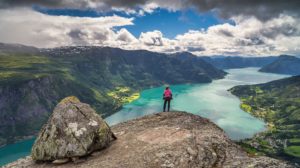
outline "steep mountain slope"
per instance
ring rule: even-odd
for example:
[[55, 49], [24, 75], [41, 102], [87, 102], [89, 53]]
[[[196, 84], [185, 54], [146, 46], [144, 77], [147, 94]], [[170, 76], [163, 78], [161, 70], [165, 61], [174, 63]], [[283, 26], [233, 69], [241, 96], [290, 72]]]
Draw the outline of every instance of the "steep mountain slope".
[[271, 63], [277, 59], [278, 58], [273, 56], [267, 57], [233, 57], [230, 56], [226, 57], [200, 57], [202, 58], [209, 63], [213, 65], [218, 68], [223, 69], [241, 68], [250, 67], [261, 67]]
[[39, 53], [39, 49], [34, 47], [22, 45], [20, 44], [11, 44], [1, 43], [0, 41], [0, 53]]
[[215, 68], [211, 68], [210, 69], [211, 65], [210, 63], [206, 61], [204, 57], [194, 57], [196, 56], [188, 52], [179, 52], [181, 53], [176, 53], [169, 55], [172, 57], [178, 59], [187, 64], [188, 64], [187, 68], [190, 67], [199, 67], [199, 64], [201, 64], [201, 69], [207, 73], [212, 75], [212, 76], [216, 78], [219, 76], [215, 76], [218, 74], [218, 70]]
[[5, 44], [6, 48], [1, 50], [0, 57], [0, 146], [21, 139], [34, 135], [41, 126], [46, 120], [55, 105], [58, 101], [64, 97], [72, 95], [76, 96], [83, 101], [90, 104], [105, 117], [117, 111], [123, 104], [132, 100], [138, 97], [137, 93], [142, 89], [167, 84], [209, 82], [213, 79], [222, 78], [226, 73], [215, 68], [206, 62], [191, 60], [186, 62], [168, 55], [144, 51], [127, 51], [115, 48], [101, 47], [69, 47], [40, 50], [26, 46], [23, 52], [19, 46], [14, 53], [14, 45]]
[[277, 60], [261, 68], [259, 71], [264, 72], [274, 73], [285, 74], [296, 75], [300, 75], [300, 58], [298, 58], [293, 56], [283, 55], [285, 56], [280, 56]]
[[[62, 48], [43, 50], [43, 54], [62, 62], [67, 66], [71, 66], [71, 68], [77, 72], [76, 77], [79, 72], [82, 78], [101, 74], [104, 78], [109, 77], [104, 75], [109, 74], [116, 78], [125, 80], [121, 82], [127, 83], [129, 78], [123, 78], [130, 75], [136, 76], [138, 80], [134, 79], [132, 85], [137, 85], [136, 82], [138, 82], [142, 85], [152, 85], [153, 82], [168, 83], [192, 82], [190, 83], [199, 82], [209, 82], [213, 79], [223, 78], [225, 72], [218, 70], [202, 60], [194, 60], [195, 56], [192, 58], [188, 58], [188, 61], [184, 61], [165, 54], [158, 53], [142, 50], [132, 51], [128, 51], [115, 48], [103, 47], [68, 47], [66, 48]], [[130, 71], [134, 72], [131, 74], [125, 74]], [[92, 74], [95, 70], [96, 69], [98, 73]], [[104, 83], [106, 85], [111, 85], [111, 83]], [[64, 60], [68, 60], [70, 62], [65, 62]]]
[[268, 124], [268, 129], [266, 132], [262, 133], [251, 139], [245, 141], [243, 142], [259, 151], [270, 155], [287, 158], [296, 162], [300, 162], [300, 130], [299, 132], [300, 124], [300, 76], [291, 77], [263, 84], [244, 86], [238, 86], [231, 89], [232, 93], [240, 97], [241, 101], [242, 101], [241, 108], [255, 116], [264, 119]]

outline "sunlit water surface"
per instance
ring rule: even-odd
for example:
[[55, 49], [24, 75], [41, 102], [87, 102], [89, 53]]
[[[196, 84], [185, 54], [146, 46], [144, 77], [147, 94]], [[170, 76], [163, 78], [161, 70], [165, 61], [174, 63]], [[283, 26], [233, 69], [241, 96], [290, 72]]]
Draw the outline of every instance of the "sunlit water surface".
[[[225, 130], [225, 132], [234, 140], [250, 137], [254, 134], [264, 130], [265, 128], [265, 122], [253, 117], [239, 108], [240, 102], [238, 98], [234, 96], [229, 92], [227, 90], [237, 85], [252, 84], [262, 83], [286, 77], [285, 75], [271, 74], [258, 72], [258, 68], [244, 68], [242, 69], [236, 69], [226, 70], [229, 74], [223, 79], [214, 81], [208, 84], [192, 84], [178, 85], [170, 86], [173, 92], [174, 98], [171, 104], [171, 109], [174, 110], [185, 111], [211, 119], [212, 121]], [[156, 113], [162, 111], [163, 102], [162, 95], [164, 87], [159, 87], [142, 91], [139, 99], [131, 103], [124, 106], [123, 109], [109, 117], [105, 120], [111, 125], [113, 125], [128, 120], [150, 114]], [[15, 144], [11, 144], [4, 147], [0, 148], [0, 166], [18, 159], [29, 154], [34, 139], [26, 140]]]
[[[274, 80], [286, 77], [286, 75], [273, 74], [258, 72], [258, 68], [245, 68], [241, 69], [233, 69], [227, 70], [228, 74], [224, 79], [216, 80], [211, 83], [205, 84], [195, 84], [175, 85], [171, 87], [174, 97], [173, 101], [171, 103], [171, 110], [185, 111], [208, 118], [225, 130], [225, 131], [232, 139], [236, 140], [250, 137], [259, 132], [265, 130], [265, 123], [240, 109], [240, 102], [238, 98], [230, 93], [228, 89], [238, 85], [263, 83]], [[137, 100], [124, 106], [122, 110], [107, 118], [106, 119], [110, 125], [113, 125], [123, 121], [162, 111], [163, 102], [162, 98], [162, 94], [164, 90], [164, 87], [159, 87], [145, 90], [141, 93], [141, 97]]]

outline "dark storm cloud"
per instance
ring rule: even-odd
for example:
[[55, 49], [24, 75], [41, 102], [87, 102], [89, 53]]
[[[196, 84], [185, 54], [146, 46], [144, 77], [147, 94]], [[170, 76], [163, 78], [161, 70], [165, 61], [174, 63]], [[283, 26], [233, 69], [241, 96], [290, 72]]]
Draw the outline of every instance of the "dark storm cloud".
[[68, 35], [71, 39], [72, 40], [72, 44], [81, 45], [85, 45], [89, 43], [86, 40], [87, 34], [84, 32], [78, 29], [74, 29], [72, 30], [68, 33]]
[[159, 7], [178, 10], [188, 8], [193, 8], [197, 9], [201, 12], [216, 11], [220, 17], [227, 18], [238, 15], [250, 16], [254, 16], [261, 20], [267, 20], [278, 16], [282, 13], [285, 13], [298, 16], [300, 13], [300, 0], [233, 0], [88, 0], [84, 1], [70, 0], [0, 0], [0, 7], [4, 8], [20, 6], [24, 6], [39, 5], [48, 7], [59, 8], [91, 8], [98, 7], [103, 10], [109, 10], [113, 7], [119, 8], [132, 9], [142, 6], [149, 3], [156, 3]]
[[244, 39], [240, 39], [236, 40], [236, 44], [239, 46], [250, 46], [259, 45], [263, 45], [265, 44], [264, 40], [259, 37], [255, 36], [257, 37], [251, 37]]
[[180, 51], [181, 48], [178, 46], [177, 46], [173, 49], [176, 51]]
[[75, 30], [71, 30], [68, 34], [72, 39], [78, 39], [76, 40], [80, 39], [81, 40], [84, 36], [88, 35], [87, 34], [78, 29], [73, 29]]
[[107, 41], [105, 40], [109, 40], [108, 39], [109, 32], [107, 31], [103, 31], [101, 32], [95, 32], [93, 33], [93, 37], [102, 42]]
[[254, 16], [261, 20], [267, 20], [271, 18], [279, 16], [279, 14], [284, 13], [296, 15], [300, 14], [300, 0], [291, 0], [287, 1], [285, 0], [203, 0], [197, 1], [199, 0], [189, 0], [189, 5], [193, 5], [201, 11], [207, 11], [214, 10], [223, 18], [228, 18], [232, 16], [240, 15], [249, 16]]
[[113, 1], [107, 0], [58, 0], [1, 0], [0, 3], [0, 8], [21, 7], [31, 7], [32, 5], [36, 5], [45, 7], [56, 8], [80, 8], [84, 9], [84, 8], [88, 9], [96, 7], [91, 4], [95, 4], [96, 6], [115, 7], [128, 7], [128, 8], [137, 6], [137, 5], [146, 3], [146, 1], [134, 1], [127, 0], [129, 1], [123, 0], [111, 0]]
[[15, 7], [24, 6], [38, 5], [50, 7], [58, 7], [63, 5], [63, 0], [1, 0], [0, 3], [0, 7], [3, 8]]
[[187, 47], [187, 51], [192, 52], [198, 52], [205, 51], [205, 48], [201, 46], [193, 47], [189, 46], [191, 47]]
[[262, 38], [258, 37], [252, 37], [254, 38], [250, 38], [251, 43], [249, 44], [256, 45], [261, 45], [265, 44], [264, 40]]
[[108, 6], [123, 7], [131, 8], [133, 7], [146, 4], [148, 2], [154, 2], [151, 0], [102, 0], [102, 2], [105, 2], [103, 3], [110, 5]]
[[300, 35], [300, 33], [297, 27], [294, 26], [290, 24], [282, 24], [278, 26], [276, 26], [269, 28], [262, 29], [260, 33], [264, 36], [268, 38], [275, 39], [278, 35], [291, 36], [296, 36]]
[[222, 29], [221, 30], [220, 29], [218, 33], [225, 36], [229, 37], [233, 37], [233, 35], [230, 31]]

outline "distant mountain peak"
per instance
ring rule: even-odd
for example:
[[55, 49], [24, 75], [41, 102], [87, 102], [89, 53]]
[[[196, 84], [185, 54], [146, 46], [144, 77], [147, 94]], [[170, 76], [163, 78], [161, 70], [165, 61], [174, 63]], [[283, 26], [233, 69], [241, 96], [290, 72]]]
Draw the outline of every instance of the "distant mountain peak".
[[281, 55], [273, 62], [267, 65], [266, 65], [259, 70], [262, 72], [277, 73], [281, 74], [298, 75], [300, 74], [300, 58], [294, 56], [288, 55]]

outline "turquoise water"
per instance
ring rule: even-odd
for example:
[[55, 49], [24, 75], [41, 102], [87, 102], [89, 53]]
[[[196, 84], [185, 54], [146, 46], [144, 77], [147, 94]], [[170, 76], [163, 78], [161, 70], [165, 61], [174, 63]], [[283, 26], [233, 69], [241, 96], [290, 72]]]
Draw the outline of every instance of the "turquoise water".
[[6, 164], [28, 155], [34, 142], [34, 139], [30, 139], [18, 143], [7, 145], [4, 147], [0, 148], [0, 166], [2, 166]]
[[[226, 131], [226, 133], [233, 139], [240, 139], [250, 137], [256, 133], [264, 130], [265, 126], [264, 122], [253, 117], [239, 108], [240, 102], [238, 98], [230, 94], [227, 90], [236, 85], [262, 83], [282, 78], [288, 76], [258, 72], [256, 68], [245, 68], [243, 69], [233, 69], [226, 71], [229, 73], [224, 79], [216, 80], [208, 84], [180, 85], [170, 86], [173, 92], [174, 98], [171, 104], [171, 109], [176, 110], [187, 111], [210, 119]], [[141, 97], [137, 100], [124, 106], [122, 110], [107, 118], [106, 121], [111, 125], [124, 121], [150, 114], [162, 111], [162, 107], [163, 103], [162, 98], [164, 87], [159, 87], [141, 91]], [[32, 139], [13, 144], [0, 148], [0, 166], [25, 156], [29, 154], [32, 145], [34, 140]]]
[[[224, 79], [214, 81], [208, 84], [189, 84], [171, 86], [174, 97], [173, 101], [171, 103], [171, 109], [174, 110], [185, 111], [205, 117], [210, 119], [219, 126], [224, 129], [230, 138], [236, 140], [250, 137], [259, 132], [263, 131], [265, 128], [265, 123], [260, 120], [241, 110], [239, 106], [240, 102], [238, 98], [234, 96], [229, 92], [227, 90], [237, 85], [252, 84], [262, 83], [286, 77], [286, 75], [283, 75], [258, 72], [258, 68], [245, 68], [241, 69], [231, 69], [226, 71], [229, 73]], [[137, 100], [124, 106], [122, 110], [107, 118], [106, 119], [110, 125], [113, 125], [123, 121], [162, 111], [163, 102], [162, 99], [162, 94], [164, 90], [164, 87], [145, 90], [141, 93], [141, 97]]]

